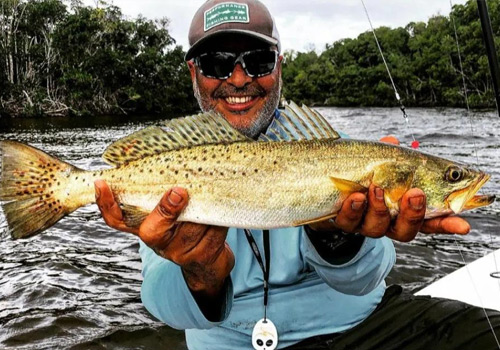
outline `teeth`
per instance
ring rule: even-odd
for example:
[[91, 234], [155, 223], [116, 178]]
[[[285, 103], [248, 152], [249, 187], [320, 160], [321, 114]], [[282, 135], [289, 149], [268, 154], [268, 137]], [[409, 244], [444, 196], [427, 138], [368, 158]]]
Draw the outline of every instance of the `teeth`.
[[230, 96], [225, 98], [226, 102], [230, 104], [240, 104], [247, 103], [252, 100], [252, 98], [251, 96], [247, 96], [241, 97]]

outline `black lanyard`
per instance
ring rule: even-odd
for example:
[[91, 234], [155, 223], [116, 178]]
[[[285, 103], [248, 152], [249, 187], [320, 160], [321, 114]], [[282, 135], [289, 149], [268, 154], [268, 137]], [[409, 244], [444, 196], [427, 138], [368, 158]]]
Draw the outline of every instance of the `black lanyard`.
[[255, 256], [263, 272], [264, 280], [264, 319], [268, 318], [267, 317], [267, 310], [268, 298], [269, 282], [270, 260], [270, 249], [269, 234], [269, 230], [263, 230], [264, 256], [265, 254], [265, 266], [261, 255], [257, 245], [253, 236], [250, 230], [244, 229], [245, 234]]

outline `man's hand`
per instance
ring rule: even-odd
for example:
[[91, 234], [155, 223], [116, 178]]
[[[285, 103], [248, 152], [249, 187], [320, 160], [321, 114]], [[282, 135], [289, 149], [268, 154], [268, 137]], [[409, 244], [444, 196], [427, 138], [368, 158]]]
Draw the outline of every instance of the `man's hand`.
[[183, 188], [174, 187], [166, 193], [155, 208], [143, 222], [139, 228], [128, 227], [123, 220], [123, 214], [110, 189], [104, 181], [98, 179], [95, 183], [96, 193], [96, 201], [106, 223], [117, 230], [133, 233], [139, 236], [141, 240], [159, 255], [181, 266], [186, 281], [191, 291], [207, 300], [218, 297], [226, 279], [229, 275], [234, 265], [234, 255], [225, 241], [228, 228], [218, 227], [185, 222], [178, 223], [176, 220], [188, 203], [188, 194]]
[[355, 193], [349, 196], [344, 202], [341, 210], [335, 220], [335, 226], [345, 232], [350, 233], [358, 232], [365, 236], [375, 238], [386, 236], [398, 241], [405, 242], [413, 240], [418, 232], [427, 233], [456, 234], [467, 234], [470, 230], [470, 226], [464, 219], [457, 217], [443, 217], [425, 220], [426, 200], [425, 194], [419, 189], [411, 189], [405, 193], [400, 202], [400, 212], [393, 223], [384, 200], [384, 192], [381, 188], [371, 185], [367, 195], [360, 193]]

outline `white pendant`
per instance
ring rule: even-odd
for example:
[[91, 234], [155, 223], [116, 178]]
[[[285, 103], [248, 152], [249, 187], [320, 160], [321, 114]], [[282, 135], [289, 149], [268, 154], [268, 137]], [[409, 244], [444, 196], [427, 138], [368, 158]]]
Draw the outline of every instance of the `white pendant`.
[[255, 350], [273, 350], [277, 348], [278, 342], [278, 335], [277, 330], [274, 324], [268, 319], [262, 319], [256, 323], [253, 329], [252, 338], [252, 344]]

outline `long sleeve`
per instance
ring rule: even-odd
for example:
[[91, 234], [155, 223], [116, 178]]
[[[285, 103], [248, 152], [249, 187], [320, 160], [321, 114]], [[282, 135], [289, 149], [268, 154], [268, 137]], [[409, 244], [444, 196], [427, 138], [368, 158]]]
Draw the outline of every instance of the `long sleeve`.
[[232, 307], [233, 299], [233, 289], [231, 280], [229, 278], [226, 287], [225, 296], [222, 308], [222, 319], [218, 322], [212, 322], [206, 319], [193, 296], [186, 283], [180, 267], [172, 262], [160, 257], [142, 242], [140, 242], [140, 248], [139, 252], [142, 260], [143, 270], [142, 269], [143, 281], [141, 291], [141, 298], [143, 303], [149, 312], [157, 318], [172, 327], [178, 329], [209, 329], [218, 326], [227, 318]]
[[353, 295], [365, 295], [373, 290], [382, 283], [390, 271], [395, 262], [396, 256], [394, 247], [391, 240], [385, 237], [379, 239], [365, 238], [359, 250], [352, 259], [344, 263], [336, 265], [328, 262], [322, 258], [304, 230], [303, 235], [303, 249], [305, 261], [312, 266], [325, 283], [334, 289], [342, 293]]

